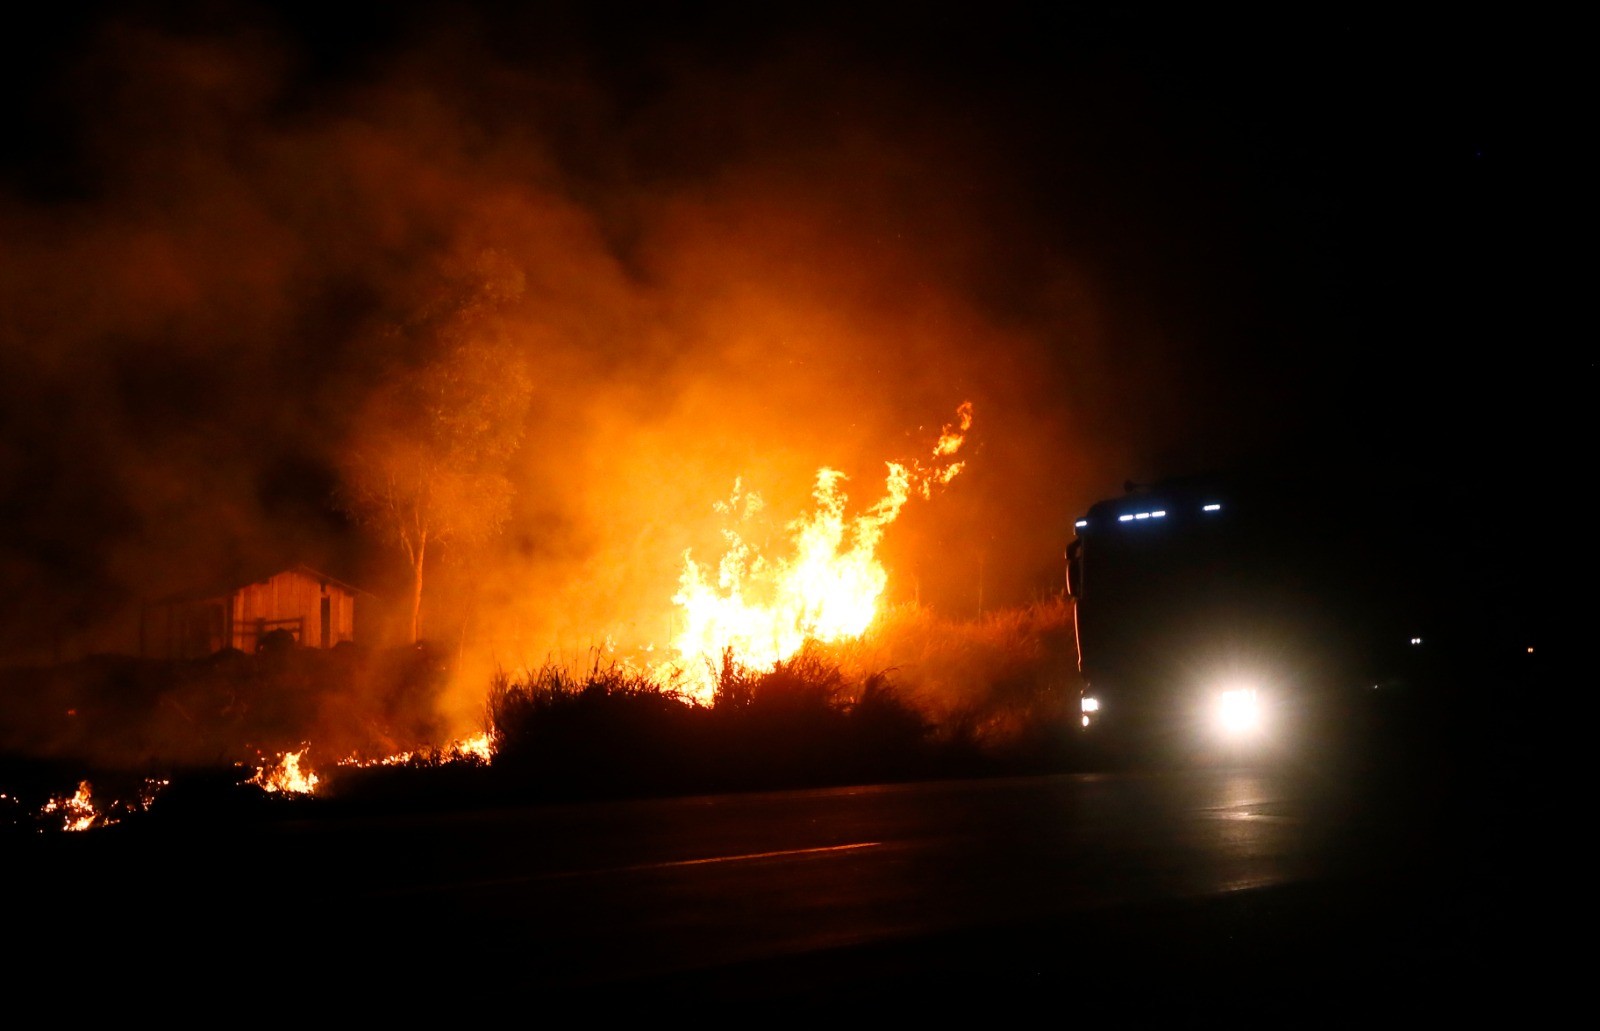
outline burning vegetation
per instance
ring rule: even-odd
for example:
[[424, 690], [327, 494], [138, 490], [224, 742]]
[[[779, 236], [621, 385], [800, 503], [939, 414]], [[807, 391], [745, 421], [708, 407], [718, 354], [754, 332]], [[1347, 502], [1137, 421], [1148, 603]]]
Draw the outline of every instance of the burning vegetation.
[[[329, 798], [408, 773], [511, 778], [538, 726], [601, 705], [717, 761], [684, 781], [739, 786], [739, 770], [786, 745], [693, 744], [703, 736], [765, 733], [762, 713], [809, 698], [816, 724], [860, 739], [876, 713], [927, 743], [999, 741], [981, 688], [883, 643], [885, 627], [955, 628], [1053, 585], [1061, 476], [1017, 477], [1040, 456], [1075, 456], [1059, 395], [1037, 372], [1052, 359], [1012, 306], [991, 312], [993, 255], [1027, 243], [1010, 230], [993, 246], [972, 228], [1006, 223], [1005, 192], [974, 193], [988, 148], [920, 120], [922, 90], [851, 90], [857, 124], [772, 133], [759, 108], [811, 90], [815, 77], [780, 62], [766, 75], [715, 84], [668, 68], [654, 105], [611, 104], [585, 71], [466, 57], [428, 37], [394, 41], [358, 79], [302, 82], [305, 65], [275, 34], [172, 32], [134, 17], [85, 32], [62, 104], [93, 94], [105, 102], [62, 113], [63, 153], [83, 163], [47, 198], [22, 181], [0, 183], [0, 359], [6, 471], [22, 508], [0, 544], [0, 755], [16, 757], [28, 790], [8, 791], [3, 811], [66, 820], [82, 779], [103, 814], [127, 777], [181, 780], [202, 769], [274, 799]], [[281, 568], [284, 557], [361, 587], [359, 601], [301, 612], [297, 641], [207, 631], [200, 647], [152, 657], [139, 621], [152, 602], [255, 568]], [[636, 167], [674, 123], [704, 134], [704, 166]], [[1089, 339], [1095, 323], [1051, 301], [1040, 323]], [[809, 750], [813, 781], [865, 768]], [[1030, 676], [1066, 689], [1053, 652]], [[724, 155], [709, 141], [734, 138], [747, 146]], [[745, 110], [708, 100], [748, 95]]]
[[[336, 805], [447, 806], [842, 784], [938, 776], [1059, 770], [1078, 764], [1075, 695], [1070, 689], [1071, 610], [1057, 599], [971, 621], [952, 621], [915, 606], [895, 606], [881, 613], [869, 633], [830, 644], [810, 640], [793, 654], [762, 668], [742, 664], [726, 649], [705, 697], [693, 689], [597, 653], [583, 669], [552, 663], [518, 674], [500, 673], [490, 686], [486, 703], [487, 731], [440, 746], [424, 746], [382, 755], [318, 753], [314, 745], [259, 757], [222, 779], [272, 799], [319, 798]], [[9, 792], [0, 811], [13, 826], [45, 831], [107, 828], [146, 811], [160, 814], [174, 777], [144, 779], [135, 803], [96, 803], [88, 783], [31, 804], [26, 792]], [[235, 790], [211, 791], [197, 807], [192, 791], [181, 809], [190, 819], [213, 820], [235, 811], [271, 814]], [[898, 666], [884, 666], [887, 654], [902, 657]]]
[[286, 794], [313, 794], [321, 779], [309, 769], [302, 769], [301, 762], [308, 749], [281, 754], [276, 761], [258, 768], [256, 772], [247, 782], [258, 786], [268, 793], [282, 792]]
[[722, 531], [727, 545], [714, 573], [686, 552], [679, 591], [672, 600], [682, 608], [685, 627], [673, 643], [687, 678], [686, 689], [700, 702], [714, 699], [722, 672], [730, 666], [765, 671], [797, 654], [807, 643], [829, 644], [860, 637], [875, 619], [889, 575], [875, 553], [884, 533], [912, 495], [929, 498], [935, 486], [949, 483], [963, 468], [955, 459], [973, 422], [971, 402], [961, 404], [956, 426], [946, 426], [934, 447], [930, 464], [888, 462], [884, 495], [864, 512], [848, 518], [843, 473], [826, 467], [818, 471], [813, 494], [815, 509], [788, 523], [790, 554], [769, 556], [739, 533], [738, 524], [762, 511], [762, 498], [735, 483], [732, 495], [714, 508], [732, 524]]
[[[145, 778], [131, 797], [125, 800], [117, 798], [97, 803], [93, 796], [93, 788], [89, 780], [81, 780], [71, 795], [52, 796], [33, 815], [38, 830], [84, 831], [115, 826], [125, 818], [147, 812], [171, 781], [165, 779]], [[11, 799], [10, 795], [0, 795], [0, 799]]]
[[[673, 642], [674, 659], [649, 665], [595, 649], [583, 673], [552, 661], [518, 675], [500, 671], [488, 687], [481, 731], [440, 745], [411, 744], [443, 729], [425, 718], [453, 675], [441, 657], [413, 645], [407, 661], [385, 663], [354, 648], [276, 651], [213, 662], [139, 669], [121, 681], [121, 712], [98, 714], [115, 692], [57, 695], [73, 723], [95, 718], [135, 728], [129, 686], [147, 685], [146, 713], [174, 712], [201, 732], [259, 735], [342, 726], [344, 733], [280, 748], [236, 765], [238, 783], [272, 796], [358, 798], [378, 790], [404, 791], [394, 772], [478, 771], [477, 796], [543, 799], [896, 779], [983, 765], [1010, 770], [1062, 763], [1071, 753], [1070, 612], [1059, 598], [973, 620], [946, 620], [917, 605], [883, 605], [889, 575], [876, 550], [908, 499], [928, 499], [957, 476], [974, 410], [964, 403], [921, 462], [889, 463], [883, 497], [850, 515], [840, 473], [826, 467], [817, 474], [812, 511], [785, 523], [785, 550], [765, 551], [736, 526], [763, 508], [758, 495], [738, 489], [714, 510], [737, 525], [723, 529], [724, 552], [714, 574], [687, 552], [677, 594], [684, 627]], [[72, 796], [51, 797], [37, 812], [71, 831], [112, 825], [130, 806], [96, 807], [86, 780]], [[149, 809], [159, 794], [152, 779], [137, 808]], [[296, 696], [309, 706], [293, 713], [287, 703]]]

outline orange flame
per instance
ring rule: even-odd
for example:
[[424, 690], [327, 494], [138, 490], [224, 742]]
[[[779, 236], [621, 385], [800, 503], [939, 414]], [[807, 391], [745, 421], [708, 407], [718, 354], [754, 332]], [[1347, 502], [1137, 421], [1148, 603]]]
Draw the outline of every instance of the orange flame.
[[446, 764], [459, 762], [490, 763], [493, 757], [493, 743], [490, 733], [486, 731], [471, 737], [459, 739], [441, 748], [428, 747], [400, 752], [376, 758], [365, 758], [358, 755], [353, 755], [338, 761], [337, 765], [344, 767], [398, 766], [416, 763], [431, 764]]
[[321, 778], [308, 769], [302, 770], [300, 762], [308, 749], [303, 748], [299, 751], [282, 753], [275, 764], [258, 768], [257, 773], [247, 782], [256, 784], [271, 793], [302, 794], [313, 794]]
[[[123, 816], [150, 810], [157, 796], [171, 783], [167, 779], [145, 778], [136, 801], [128, 802], [114, 799], [103, 807], [95, 803], [92, 797], [92, 784], [87, 780], [81, 780], [72, 796], [53, 796], [39, 809], [42, 816], [61, 816], [63, 831], [73, 832], [110, 827], [120, 823]], [[6, 800], [10, 797], [0, 793], [0, 800]]]
[[52, 797], [41, 810], [46, 814], [62, 814], [64, 831], [84, 831], [99, 826], [105, 826], [114, 821], [107, 821], [96, 808], [91, 797], [91, 783], [83, 779], [72, 797]]
[[[703, 702], [712, 698], [716, 671], [726, 654], [746, 668], [767, 668], [795, 654], [807, 640], [830, 642], [861, 635], [870, 625], [887, 582], [887, 572], [875, 556], [876, 547], [912, 492], [929, 499], [935, 485], [948, 484], [964, 465], [950, 460], [960, 451], [972, 421], [971, 402], [960, 405], [957, 426], [944, 426], [929, 465], [888, 463], [884, 496], [863, 513], [847, 519], [843, 474], [826, 466], [818, 471], [813, 492], [815, 511], [788, 524], [793, 555], [770, 559], [732, 527], [723, 531], [727, 546], [714, 574], [686, 552], [679, 590], [673, 599], [685, 617], [685, 628], [674, 641], [690, 695]], [[731, 498], [713, 507], [734, 519], [746, 519], [763, 509], [762, 500], [736, 480]]]

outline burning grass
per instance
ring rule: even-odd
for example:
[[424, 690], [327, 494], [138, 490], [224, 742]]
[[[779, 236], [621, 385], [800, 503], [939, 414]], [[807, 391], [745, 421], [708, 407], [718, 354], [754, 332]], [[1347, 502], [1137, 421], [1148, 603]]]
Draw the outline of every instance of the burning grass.
[[932, 726], [935, 738], [957, 749], [965, 749], [984, 759], [1021, 765], [1071, 762], [1070, 745], [1077, 740], [1078, 690], [1072, 609], [1065, 599], [1051, 596], [1023, 606], [994, 611], [972, 620], [953, 619], [915, 605], [886, 608], [868, 634], [829, 649], [829, 654], [849, 676], [865, 677], [875, 670], [892, 669], [898, 689]]
[[542, 795], [565, 790], [582, 794], [651, 793], [832, 784], [962, 773], [1057, 769], [1071, 766], [1078, 737], [1077, 691], [1070, 606], [1053, 598], [963, 623], [909, 605], [886, 612], [868, 635], [839, 644], [809, 643], [794, 655], [759, 670], [738, 664], [729, 650], [711, 676], [715, 688], [709, 701], [624, 665], [596, 660], [582, 674], [554, 664], [496, 680], [489, 703], [498, 770]]
[[324, 764], [351, 754], [385, 756], [450, 736], [438, 715], [437, 700], [447, 688], [450, 672], [444, 660], [427, 646], [377, 651], [343, 646], [329, 650], [295, 648], [251, 655], [229, 649], [201, 660], [161, 661], [122, 656], [100, 656], [52, 667], [0, 670], [0, 753], [129, 769], [230, 764], [303, 749], [306, 740], [314, 743], [305, 760]]
[[716, 673], [714, 699], [706, 704], [621, 665], [598, 663], [580, 676], [554, 664], [495, 682], [489, 706], [496, 744], [495, 771], [515, 782], [518, 791], [542, 795], [608, 796], [819, 785], [918, 776], [931, 769], [930, 728], [920, 714], [901, 698], [885, 672], [855, 682], [819, 648], [810, 647], [762, 672], [739, 666], [728, 655]]
[[[91, 812], [104, 793], [85, 794], [58, 759], [51, 788], [0, 796], [0, 814], [34, 829], [104, 826], [148, 809], [203, 820], [244, 812], [273, 813], [298, 798], [315, 798], [331, 811], [352, 807], [432, 807], [817, 786], [991, 773], [1037, 772], [1073, 768], [1078, 734], [1070, 606], [1050, 599], [963, 622], [910, 606], [887, 609], [864, 637], [831, 644], [811, 643], [762, 670], [738, 663], [730, 650], [689, 689], [682, 674], [647, 671], [593, 653], [582, 667], [552, 662], [518, 673], [500, 672], [489, 686], [482, 734], [446, 744], [361, 752], [307, 746], [298, 738], [244, 760], [164, 776], [177, 782], [158, 796]], [[137, 785], [161, 780], [124, 773], [119, 797], [139, 798]], [[302, 726], [286, 720], [277, 729], [283, 737]], [[146, 701], [159, 707], [172, 688]], [[713, 683], [709, 699], [699, 685]]]

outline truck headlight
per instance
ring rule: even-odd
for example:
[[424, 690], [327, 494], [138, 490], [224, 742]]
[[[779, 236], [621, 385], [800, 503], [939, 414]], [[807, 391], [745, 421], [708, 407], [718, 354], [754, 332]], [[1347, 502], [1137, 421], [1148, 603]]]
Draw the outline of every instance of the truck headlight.
[[1248, 737], [1259, 733], [1264, 721], [1263, 704], [1255, 688], [1236, 688], [1222, 691], [1217, 695], [1214, 711], [1214, 722], [1221, 733], [1230, 738]]

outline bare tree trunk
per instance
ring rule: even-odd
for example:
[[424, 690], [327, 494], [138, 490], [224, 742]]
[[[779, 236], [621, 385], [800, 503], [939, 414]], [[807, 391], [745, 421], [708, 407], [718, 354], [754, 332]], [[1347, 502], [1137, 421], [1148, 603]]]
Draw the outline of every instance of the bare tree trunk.
[[411, 631], [411, 643], [416, 644], [419, 640], [420, 618], [420, 610], [422, 595], [426, 537], [420, 540], [416, 550], [413, 568]]

